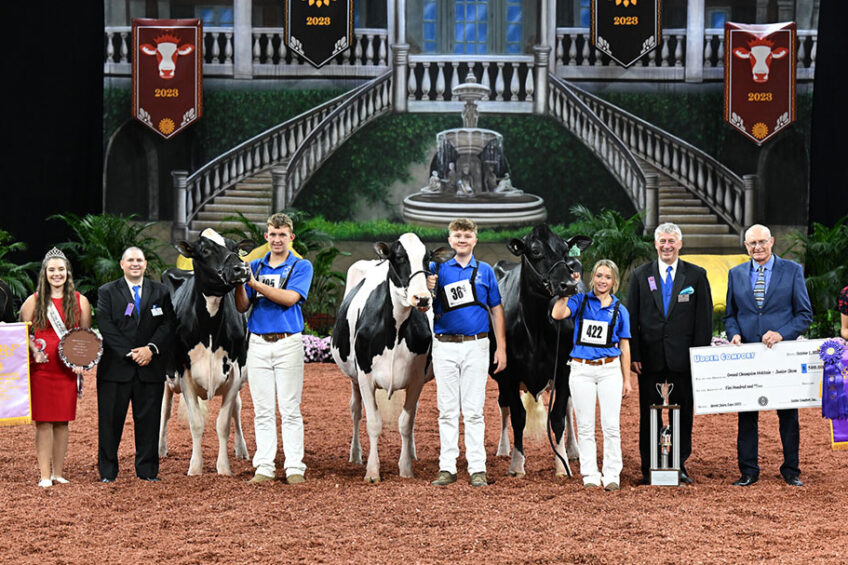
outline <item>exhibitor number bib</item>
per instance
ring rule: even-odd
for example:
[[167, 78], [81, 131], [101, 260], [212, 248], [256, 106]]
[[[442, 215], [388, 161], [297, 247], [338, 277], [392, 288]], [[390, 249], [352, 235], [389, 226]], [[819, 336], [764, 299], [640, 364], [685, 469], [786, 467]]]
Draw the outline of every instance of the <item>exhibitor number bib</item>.
[[446, 298], [447, 306], [450, 310], [475, 303], [475, 299], [474, 292], [472, 288], [470, 280], [462, 280], [448, 284], [444, 286], [444, 293]]

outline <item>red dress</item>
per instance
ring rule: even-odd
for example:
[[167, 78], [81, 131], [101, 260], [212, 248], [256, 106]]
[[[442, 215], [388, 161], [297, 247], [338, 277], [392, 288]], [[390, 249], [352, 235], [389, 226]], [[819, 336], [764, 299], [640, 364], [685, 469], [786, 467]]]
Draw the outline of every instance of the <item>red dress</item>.
[[[31, 355], [30, 366], [32, 420], [39, 422], [63, 422], [75, 420], [77, 400], [76, 374], [61, 361], [58, 351], [59, 338], [49, 321], [46, 328], [34, 331], [34, 339], [43, 339], [46, 343], [45, 353], [49, 356], [47, 363], [35, 363]], [[65, 319], [61, 298], [53, 298], [52, 300], [64, 323]], [[77, 318], [80, 319], [80, 294], [76, 292]]]

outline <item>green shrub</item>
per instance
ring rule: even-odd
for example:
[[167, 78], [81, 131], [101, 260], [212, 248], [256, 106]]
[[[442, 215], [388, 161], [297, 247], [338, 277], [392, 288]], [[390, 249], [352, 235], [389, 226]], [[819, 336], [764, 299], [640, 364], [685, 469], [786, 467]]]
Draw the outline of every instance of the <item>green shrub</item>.
[[34, 289], [34, 281], [41, 266], [41, 262], [29, 262], [21, 264], [14, 263], [8, 259], [7, 255], [25, 251], [27, 247], [25, 243], [17, 240], [7, 231], [0, 229], [0, 278], [8, 284], [18, 304], [22, 302]]
[[75, 240], [56, 245], [67, 253], [75, 268], [74, 282], [77, 290], [86, 295], [95, 305], [96, 301], [95, 291], [102, 285], [123, 276], [120, 261], [123, 253], [128, 247], [135, 246], [143, 251], [148, 264], [146, 276], [154, 278], [164, 270], [165, 264], [157, 252], [164, 244], [155, 238], [143, 233], [156, 222], [141, 224], [133, 220], [134, 216], [126, 216], [107, 214], [90, 214], [80, 217], [72, 213], [49, 215], [48, 220], [61, 220], [72, 230]]
[[841, 322], [840, 315], [836, 308], [839, 293], [848, 282], [848, 217], [844, 216], [831, 227], [815, 222], [810, 233], [793, 232], [788, 236], [792, 244], [787, 253], [798, 259], [805, 267], [805, 279], [814, 314], [813, 321], [807, 333], [808, 337], [819, 338], [838, 336]]

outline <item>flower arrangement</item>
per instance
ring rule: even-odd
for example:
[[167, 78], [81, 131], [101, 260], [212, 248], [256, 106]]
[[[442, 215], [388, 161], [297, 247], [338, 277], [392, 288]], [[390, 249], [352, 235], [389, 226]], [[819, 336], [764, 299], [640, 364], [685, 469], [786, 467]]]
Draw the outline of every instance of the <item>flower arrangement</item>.
[[304, 362], [332, 362], [331, 349], [330, 341], [332, 337], [320, 337], [307, 334], [303, 334], [304, 358]]

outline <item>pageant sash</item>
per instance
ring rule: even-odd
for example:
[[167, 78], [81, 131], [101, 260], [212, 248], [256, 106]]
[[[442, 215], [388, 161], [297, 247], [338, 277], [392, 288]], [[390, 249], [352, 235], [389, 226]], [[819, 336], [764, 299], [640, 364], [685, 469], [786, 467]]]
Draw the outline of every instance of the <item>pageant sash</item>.
[[29, 424], [31, 420], [31, 411], [28, 346], [28, 323], [15, 323], [13, 324], [0, 324], [0, 426], [21, 425]]
[[51, 302], [47, 310], [47, 317], [54, 331], [59, 339], [61, 340], [68, 331], [64, 323], [58, 310], [51, 300]]

